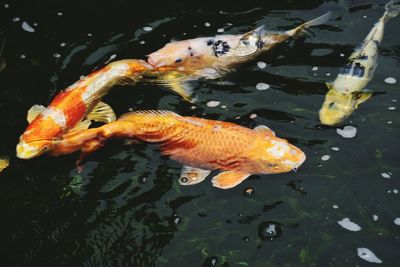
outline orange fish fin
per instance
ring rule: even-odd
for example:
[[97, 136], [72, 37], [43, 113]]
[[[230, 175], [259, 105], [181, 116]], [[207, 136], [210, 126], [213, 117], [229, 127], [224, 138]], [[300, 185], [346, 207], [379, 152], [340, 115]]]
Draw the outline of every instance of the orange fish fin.
[[132, 117], [139, 115], [170, 115], [174, 116], [181, 117], [180, 115], [171, 111], [163, 110], [142, 110], [140, 111], [135, 111], [126, 113], [121, 116], [120, 117], [118, 120], [125, 121], [132, 121], [133, 118]]
[[256, 132], [265, 134], [271, 136], [275, 136], [275, 132], [273, 131], [268, 127], [264, 125], [260, 125], [256, 127], [252, 130]]
[[226, 172], [222, 172], [214, 177], [213, 176], [212, 182], [213, 186], [222, 189], [227, 189], [232, 188], [239, 184], [251, 175], [249, 174], [240, 172], [232, 171], [224, 171]]
[[116, 116], [112, 108], [107, 104], [103, 102], [99, 102], [92, 110], [87, 116], [87, 119], [92, 121], [108, 123], [116, 120]]
[[33, 105], [29, 110], [27, 114], [27, 119], [28, 123], [30, 123], [39, 115], [44, 111], [47, 109], [47, 108], [41, 105]]
[[182, 171], [178, 181], [180, 185], [193, 185], [201, 182], [205, 180], [205, 178], [209, 175], [211, 171], [193, 167], [187, 166], [182, 167]]

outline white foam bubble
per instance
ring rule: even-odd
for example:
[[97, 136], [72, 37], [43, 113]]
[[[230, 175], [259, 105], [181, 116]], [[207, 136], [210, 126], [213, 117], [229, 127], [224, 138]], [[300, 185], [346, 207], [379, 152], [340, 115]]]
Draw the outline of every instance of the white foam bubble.
[[387, 108], [390, 110], [395, 110], [397, 108], [393, 106], [392, 106]]
[[259, 83], [256, 85], [256, 89], [259, 90], [266, 90], [270, 88], [270, 85], [269, 85], [265, 83]]
[[267, 64], [264, 62], [261, 61], [257, 62], [257, 64], [258, 68], [262, 69], [266, 68]]
[[375, 214], [372, 216], [374, 221], [377, 221], [379, 218], [379, 216]]
[[338, 209], [339, 207], [339, 206], [335, 204], [333, 205], [332, 206], [333, 209]]
[[382, 177], [387, 179], [391, 178], [391, 175], [388, 173], [385, 172], [381, 173], [381, 175]]
[[11, 20], [14, 22], [16, 22], [20, 21], [20, 18], [19, 17], [15, 17]]
[[139, 43], [143, 45], [144, 43], [145, 45], [145, 41], [143, 40], [142, 39]]
[[400, 218], [398, 217], [394, 219], [394, 223], [397, 225], [400, 225]]
[[61, 48], [62, 47], [65, 47], [67, 45], [65, 44], [67, 43], [64, 42], [60, 43]]
[[330, 155], [323, 155], [321, 158], [322, 161], [328, 161], [330, 159]]
[[337, 128], [336, 131], [338, 134], [344, 138], [352, 138], [356, 136], [357, 132], [357, 128], [356, 128], [353, 126], [345, 126], [343, 129]]
[[62, 16], [64, 14], [61, 12], [57, 12], [58, 17], [59, 16]]
[[339, 147], [331, 147], [331, 150], [335, 151], [339, 151], [340, 150]]
[[53, 57], [58, 58], [60, 58], [62, 56], [58, 53], [53, 53]]
[[317, 65], [316, 67], [315, 65], [313, 68], [312, 66], [312, 71], [317, 71], [318, 69]]
[[382, 263], [382, 259], [381, 261], [372, 251], [367, 248], [357, 248], [357, 255], [362, 259], [369, 262], [374, 263]]
[[249, 115], [251, 116], [248, 116], [252, 119], [256, 118], [257, 116], [257, 114], [253, 114], [255, 113]]
[[144, 26], [146, 27], [143, 27], [143, 30], [147, 32], [148, 32], [152, 31], [152, 27], [148, 26]]
[[393, 189], [393, 193], [396, 194], [400, 193], [399, 192], [399, 190], [397, 189]]
[[21, 25], [22, 29], [28, 32], [35, 32], [34, 28], [31, 27], [27, 22], [23, 21]]
[[344, 57], [344, 54], [342, 53], [340, 53], [340, 57]]
[[205, 104], [209, 107], [218, 107], [216, 106], [220, 105], [220, 101], [210, 100], [212, 101], [209, 101]]
[[388, 77], [386, 78], [385, 78], [384, 82], [390, 84], [394, 84], [398, 81], [393, 77]]
[[206, 22], [203, 24], [207, 27], [210, 27], [212, 25], [208, 22]]
[[223, 33], [224, 31], [224, 29], [222, 28], [220, 28], [218, 29], [217, 30], [218, 33]]
[[361, 227], [357, 224], [349, 220], [351, 219], [348, 218], [343, 218], [342, 220], [338, 221], [338, 224], [344, 228], [350, 231], [360, 231], [361, 229]]

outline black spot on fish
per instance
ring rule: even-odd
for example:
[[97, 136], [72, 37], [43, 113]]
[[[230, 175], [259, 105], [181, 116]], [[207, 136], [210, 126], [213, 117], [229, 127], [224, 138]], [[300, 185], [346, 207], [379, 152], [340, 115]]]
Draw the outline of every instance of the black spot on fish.
[[334, 104], [332, 101], [331, 104], [330, 102], [328, 107], [331, 108], [335, 105]]
[[192, 50], [192, 49], [189, 45], [188, 50]]
[[230, 47], [226, 41], [219, 40], [215, 42], [213, 46], [213, 51], [215, 56], [218, 57], [227, 53], [230, 49]]
[[214, 44], [214, 40], [211, 39], [207, 41], [207, 45], [210, 46]]
[[175, 61], [175, 63], [183, 62], [182, 61], [182, 59], [181, 58], [177, 58]]

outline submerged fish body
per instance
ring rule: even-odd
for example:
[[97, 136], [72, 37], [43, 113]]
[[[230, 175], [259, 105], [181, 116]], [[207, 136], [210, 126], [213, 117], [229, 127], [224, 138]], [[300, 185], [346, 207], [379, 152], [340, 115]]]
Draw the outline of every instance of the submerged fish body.
[[133, 80], [138, 75], [144, 71], [153, 68], [143, 60], [122, 60], [110, 64], [103, 68], [83, 78], [63, 91], [57, 94], [48, 107], [37, 105], [33, 106], [29, 111], [27, 117], [29, 125], [21, 136], [16, 149], [18, 158], [27, 159], [38, 156], [51, 149], [54, 145], [58, 143], [63, 135], [76, 127], [81, 128], [86, 128], [91, 124], [89, 120], [82, 121], [89, 116], [91, 120], [105, 122], [109, 122], [116, 119], [112, 110], [107, 104], [100, 102], [101, 98], [109, 91], [112, 85], [118, 82], [125, 77], [131, 77]]
[[131, 113], [123, 116], [118, 120], [96, 128], [90, 129], [66, 136], [50, 154], [57, 155], [64, 154], [79, 150], [86, 152], [95, 150], [101, 146], [103, 141], [113, 137], [120, 138], [134, 138], [149, 142], [159, 143], [162, 153], [185, 165], [179, 182], [186, 185], [198, 183], [205, 179], [212, 169], [224, 171], [213, 178], [214, 186], [222, 188], [230, 188], [236, 185], [252, 174], [269, 174], [287, 172], [299, 167], [305, 161], [305, 154], [298, 148], [290, 144], [286, 140], [279, 138], [266, 126], [259, 126], [252, 130], [233, 123], [202, 119], [194, 117], [184, 117], [168, 111], [144, 111]]
[[148, 62], [154, 66], [158, 67], [165, 66], [170, 66], [191, 72], [196, 76], [208, 78], [214, 78], [218, 77], [225, 71], [229, 70], [232, 65], [238, 64], [252, 59], [260, 53], [268, 50], [276, 45], [301, 32], [308, 27], [318, 25], [326, 22], [330, 16], [330, 11], [320, 17], [305, 23], [291, 30], [283, 32], [267, 32], [264, 27], [260, 27], [254, 30], [241, 35], [219, 35], [212, 37], [205, 37], [169, 43], [162, 48], [148, 55]]
[[378, 49], [383, 37], [385, 23], [391, 18], [397, 16], [400, 11], [400, 1], [390, 1], [386, 6], [386, 10], [382, 17], [377, 21], [359, 48], [354, 51], [349, 58], [347, 64], [340, 71], [337, 77], [332, 84], [327, 84], [329, 90], [325, 97], [324, 102], [319, 112], [320, 120], [323, 124], [330, 125], [335, 125], [341, 122], [351, 115], [360, 104], [366, 101], [371, 97], [372, 93], [364, 89], [372, 79], [377, 63]]

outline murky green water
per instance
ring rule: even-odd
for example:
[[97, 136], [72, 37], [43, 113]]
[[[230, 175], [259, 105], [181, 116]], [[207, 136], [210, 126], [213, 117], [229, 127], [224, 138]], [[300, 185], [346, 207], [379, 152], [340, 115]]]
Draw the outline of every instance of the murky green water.
[[[400, 182], [399, 150], [400, 124], [399, 113], [400, 89], [398, 83], [390, 84], [383, 82], [388, 77], [400, 78], [400, 17], [388, 21], [373, 81], [367, 87], [376, 93], [338, 128], [348, 125], [358, 128], [356, 138], [346, 139], [337, 134], [336, 127], [320, 126], [317, 114], [326, 92], [325, 81], [332, 81], [354, 47], [360, 43], [383, 12], [385, 1], [241, 1], [218, 2], [214, 1], [146, 1], [142, 2], [117, 0], [101, 4], [95, 1], [67, 2], [42, 1], [38, 3], [9, 1], [0, 5], [0, 26], [6, 37], [5, 54], [7, 65], [0, 75], [0, 106], [2, 121], [0, 152], [10, 156], [11, 166], [0, 174], [0, 221], [1, 266], [366, 266], [371, 264], [357, 257], [357, 248], [367, 247], [387, 266], [398, 266], [400, 259], [400, 226], [393, 221], [400, 216], [399, 198]], [[193, 83], [199, 100], [196, 110], [166, 89], [155, 85], [118, 86], [104, 99], [120, 114], [132, 109], [168, 109], [182, 114], [229, 121], [250, 127], [265, 124], [304, 150], [308, 158], [298, 172], [275, 175], [255, 175], [230, 191], [213, 188], [209, 180], [193, 187], [181, 187], [177, 181], [181, 165], [161, 155], [155, 146], [144, 144], [129, 146], [113, 140], [102, 150], [89, 157], [83, 172], [78, 174], [74, 164], [77, 155], [55, 158], [44, 156], [34, 160], [25, 161], [15, 158], [15, 146], [26, 125], [25, 117], [27, 109], [34, 104], [47, 104], [57, 92], [111, 59], [142, 58], [171, 40], [214, 35], [220, 27], [227, 33], [240, 33], [264, 24], [271, 30], [288, 29], [329, 9], [334, 11], [333, 19], [326, 25], [313, 28], [310, 34], [284, 44], [217, 81], [199, 81]], [[360, 226], [362, 230], [354, 232], [342, 228], [337, 222], [347, 217]], [[270, 89], [263, 91], [256, 90], [256, 83], [269, 83]], [[221, 101], [220, 105], [211, 109], [205, 104], [211, 100]], [[267, 62], [264, 70], [257, 67], [257, 61]], [[143, 31], [143, 26], [152, 26], [152, 32]], [[243, 193], [250, 188], [255, 189], [251, 195]], [[320, 158], [325, 155], [331, 156], [326, 162]]]

